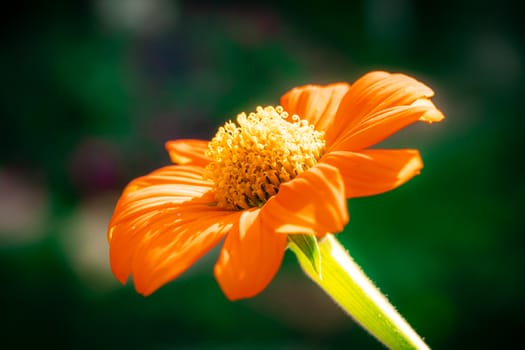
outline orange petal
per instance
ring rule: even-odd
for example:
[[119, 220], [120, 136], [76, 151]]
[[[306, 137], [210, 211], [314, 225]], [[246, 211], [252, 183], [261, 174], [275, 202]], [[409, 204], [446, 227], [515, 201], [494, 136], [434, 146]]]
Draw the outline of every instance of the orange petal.
[[[135, 253], [136, 246], [140, 243], [146, 232], [155, 226], [158, 219], [181, 210], [181, 204], [185, 203], [184, 209], [187, 209], [199, 204], [209, 210], [208, 204], [215, 200], [211, 191], [211, 183], [201, 179], [203, 168], [191, 166], [168, 166], [155, 171], [148, 175], [139, 178], [131, 182], [124, 191], [117, 204], [109, 225], [108, 240], [110, 245], [111, 265], [116, 277], [123, 283], [126, 281], [131, 271], [132, 258]], [[171, 221], [176, 221], [171, 217]]]
[[442, 120], [444, 118], [440, 111], [429, 101], [417, 100], [418, 104], [411, 106], [396, 107], [381, 111], [371, 116], [364, 122], [355, 129], [340, 136], [330, 148], [330, 151], [335, 150], [358, 150], [367, 148], [380, 142], [401, 129], [413, 123], [424, 119], [430, 122]]
[[203, 179], [204, 168], [195, 166], [178, 166], [174, 165], [161, 168], [147, 175], [138, 178], [132, 181], [124, 190], [117, 204], [112, 218], [110, 222], [110, 226], [114, 225], [130, 216], [137, 216], [154, 208], [158, 209], [187, 201], [193, 198], [201, 196], [212, 188], [213, 184]]
[[294, 88], [282, 96], [280, 103], [287, 112], [291, 114], [296, 114], [305, 119], [314, 126], [317, 131], [325, 130], [331, 125], [340, 103], [350, 86], [346, 83], [337, 83], [324, 86], [312, 85], [308, 85]]
[[182, 139], [180, 140], [168, 141], [165, 146], [173, 163], [183, 165], [188, 164], [200, 166], [205, 166], [211, 161], [205, 154], [208, 149], [208, 141], [189, 139]]
[[[402, 112], [410, 106], [414, 108], [411, 112], [412, 116], [409, 123], [419, 120], [430, 122], [443, 120], [443, 116], [429, 100], [434, 94], [432, 90], [422, 83], [408, 76], [401, 74], [391, 74], [384, 72], [372, 72], [362, 77], [355, 82], [342, 100], [334, 120], [334, 124], [340, 127], [330, 129], [327, 133], [327, 139], [339, 141], [335, 138], [346, 137], [355, 133], [360, 129], [368, 130], [367, 136], [377, 140], [387, 136], [375, 137], [374, 130], [368, 129], [370, 124], [381, 123], [381, 115], [386, 114], [390, 116], [396, 108], [401, 108]], [[391, 126], [390, 134], [407, 125], [405, 122]], [[372, 145], [372, 140], [363, 144]], [[329, 149], [335, 149], [329, 144]]]
[[292, 180], [281, 185], [277, 194], [269, 199], [262, 209], [261, 216], [263, 221], [272, 225], [275, 232], [287, 234], [313, 234], [322, 236], [329, 232], [335, 233], [341, 231], [349, 219], [346, 205], [344, 183], [338, 169], [328, 164], [319, 163], [312, 168], [300, 174]]
[[154, 217], [148, 219], [149, 225], [143, 227], [141, 235], [142, 239], [135, 247], [135, 251], [132, 260], [132, 273], [136, 290], [143, 295], [149, 295], [163, 285], [174, 279], [183, 272], [218, 243], [239, 219], [240, 213], [236, 212], [216, 210], [210, 210], [208, 205], [198, 205], [186, 207], [188, 203], [184, 203], [177, 209], [170, 211], [160, 212]]
[[287, 236], [278, 234], [268, 229], [262, 222], [259, 209], [254, 209], [242, 212], [239, 222], [228, 235], [221, 250], [220, 256], [215, 266], [215, 276], [223, 292], [230, 300], [234, 300], [251, 297], [261, 292], [271, 281], [281, 265], [287, 243]]
[[419, 173], [423, 165], [418, 151], [411, 149], [388, 150], [378, 149], [372, 149], [358, 152], [339, 151], [331, 152], [324, 156], [321, 160], [322, 163], [330, 164], [338, 168], [343, 178], [346, 189], [346, 197], [349, 198], [374, 195], [391, 190], [401, 185]]
[[[144, 294], [150, 293], [182, 272], [218, 242], [225, 233], [229, 230], [234, 219], [231, 213], [212, 207], [200, 198], [195, 200], [176, 205], [170, 208], [153, 209], [139, 216], [120, 221], [119, 224], [110, 227], [110, 261], [113, 272], [121, 283], [125, 283], [132, 272], [137, 291]], [[168, 266], [168, 262], [176, 258], [173, 266]]]

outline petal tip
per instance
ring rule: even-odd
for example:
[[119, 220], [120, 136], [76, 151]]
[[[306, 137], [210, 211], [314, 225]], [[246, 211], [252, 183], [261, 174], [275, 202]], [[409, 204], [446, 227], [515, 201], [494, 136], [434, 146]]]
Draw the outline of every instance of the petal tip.
[[170, 140], [165, 143], [165, 148], [169, 155], [170, 159], [174, 164], [183, 165], [205, 165], [211, 160], [206, 155], [206, 151], [208, 148], [208, 142], [203, 140], [191, 139], [181, 139], [177, 140]]
[[437, 109], [433, 109], [428, 111], [420, 117], [420, 120], [425, 122], [429, 124], [431, 124], [435, 122], [439, 122], [444, 121], [445, 117], [441, 111]]

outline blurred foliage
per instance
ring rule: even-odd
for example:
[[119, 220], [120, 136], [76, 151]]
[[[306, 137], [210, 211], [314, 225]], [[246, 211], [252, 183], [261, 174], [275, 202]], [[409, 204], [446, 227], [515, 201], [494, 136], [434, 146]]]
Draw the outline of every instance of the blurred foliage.
[[435, 349], [494, 348], [517, 340], [521, 328], [520, 311], [524, 309], [522, 199], [525, 194], [521, 166], [523, 118], [521, 94], [525, 60], [518, 4], [508, 1], [462, 1], [420, 2], [406, 0], [334, 1], [269, 1], [248, 5], [241, 2], [183, 1], [100, 0], [88, 2], [23, 2], [5, 8], [0, 59], [2, 135], [0, 168], [0, 277], [4, 288], [0, 308], [3, 323], [1, 345], [19, 348], [34, 346], [58, 348], [309, 349], [381, 349], [378, 343], [350, 321], [300, 271], [293, 257], [288, 255], [277, 277], [262, 295], [232, 304], [221, 293], [212, 276], [215, 251], [178, 279], [147, 298], [136, 294], [130, 285], [120, 286], [111, 275], [107, 259], [106, 226], [121, 189], [130, 180], [169, 162], [162, 145], [171, 138], [209, 138], [220, 123], [260, 104], [275, 104], [284, 91], [299, 84], [351, 81], [373, 68], [411, 73], [435, 89], [435, 101], [448, 117], [441, 125], [414, 125], [385, 142], [384, 147], [419, 147], [426, 165], [421, 175], [399, 189], [380, 196], [349, 201], [351, 223], [339, 237], [357, 261], [427, 342]]

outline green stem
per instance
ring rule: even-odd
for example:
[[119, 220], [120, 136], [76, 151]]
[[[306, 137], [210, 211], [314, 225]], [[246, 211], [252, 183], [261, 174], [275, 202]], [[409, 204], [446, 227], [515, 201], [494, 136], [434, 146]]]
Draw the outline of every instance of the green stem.
[[297, 256], [301, 266], [307, 275], [314, 281], [344, 309], [354, 320], [386, 346], [391, 349], [430, 349], [425, 343], [374, 285], [343, 247], [332, 234], [328, 234], [318, 242], [318, 249], [320, 253], [320, 261], [313, 264], [307, 249], [294, 235], [290, 235], [290, 248]]

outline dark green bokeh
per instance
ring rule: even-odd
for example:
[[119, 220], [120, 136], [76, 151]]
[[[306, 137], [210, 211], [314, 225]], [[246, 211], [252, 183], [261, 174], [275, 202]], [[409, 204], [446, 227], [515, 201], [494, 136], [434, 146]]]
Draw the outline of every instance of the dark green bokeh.
[[426, 166], [422, 174], [392, 193], [349, 201], [351, 222], [339, 237], [357, 261], [433, 349], [494, 348], [517, 341], [522, 322], [518, 317], [524, 307], [522, 207], [524, 192], [521, 172], [523, 117], [519, 92], [525, 69], [518, 7], [509, 2], [427, 2], [378, 0], [353, 2], [325, 1], [270, 1], [250, 6], [227, 2], [117, 1], [107, 0], [75, 5], [70, 2], [26, 5], [8, 10], [0, 54], [2, 137], [0, 165], [0, 260], [2, 340], [10, 348], [32, 346], [59, 348], [308, 349], [381, 349], [378, 343], [343, 315], [300, 271], [294, 257], [288, 253], [279, 275], [259, 297], [234, 303], [227, 301], [211, 275], [216, 250], [179, 279], [145, 299], [134, 292], [131, 285], [120, 286], [109, 273], [105, 227], [119, 193], [129, 180], [168, 163], [163, 142], [178, 138], [210, 138], [219, 124], [260, 104], [276, 104], [281, 93], [300, 84], [351, 81], [370, 70], [381, 69], [412, 74], [435, 89], [435, 101], [448, 118], [440, 125], [413, 125], [385, 142], [383, 147], [420, 149]]

